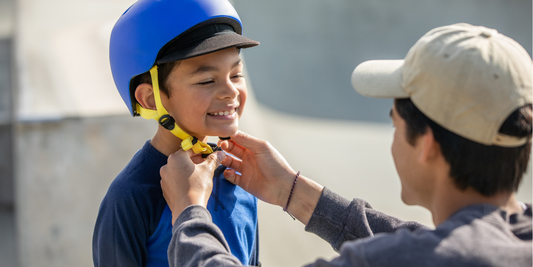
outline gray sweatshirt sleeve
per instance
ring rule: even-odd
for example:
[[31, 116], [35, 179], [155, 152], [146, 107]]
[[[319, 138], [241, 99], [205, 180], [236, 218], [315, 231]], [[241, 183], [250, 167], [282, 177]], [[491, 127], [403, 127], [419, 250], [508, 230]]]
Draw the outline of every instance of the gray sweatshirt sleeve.
[[177, 219], [174, 224], [172, 238], [169, 245], [168, 252], [169, 265], [172, 267], [213, 266], [242, 266], [239, 260], [230, 253], [229, 247], [221, 231], [212, 221], [211, 216], [208, 210], [201, 206], [195, 205], [186, 208]]
[[355, 199], [351, 202], [328, 189], [324, 189], [311, 218], [304, 230], [314, 233], [329, 243], [335, 251], [340, 251], [340, 248], [344, 242], [361, 238], [372, 236], [375, 234], [385, 232], [393, 232], [399, 229], [404, 228], [413, 231], [420, 228], [427, 229], [425, 225], [410, 221], [404, 221], [375, 210], [365, 201], [361, 199]]
[[[381, 232], [394, 232], [399, 229], [406, 229], [412, 231], [426, 227], [415, 222], [405, 222], [372, 209], [368, 203], [360, 199], [355, 199], [351, 202], [341, 197], [325, 187], [305, 231], [314, 233], [330, 243], [335, 250], [339, 251], [342, 244], [347, 241], [368, 237]], [[227, 243], [221, 231], [212, 221], [209, 212], [203, 206], [188, 206], [180, 215], [174, 224], [172, 237], [168, 250], [169, 263], [171, 267], [182, 266], [186, 267], [199, 266], [241, 266], [240, 261], [231, 254]], [[349, 263], [355, 266], [365, 266], [363, 254], [365, 246], [358, 243], [359, 249], [348, 248], [338, 257], [330, 262], [319, 260], [309, 266], [344, 266]]]

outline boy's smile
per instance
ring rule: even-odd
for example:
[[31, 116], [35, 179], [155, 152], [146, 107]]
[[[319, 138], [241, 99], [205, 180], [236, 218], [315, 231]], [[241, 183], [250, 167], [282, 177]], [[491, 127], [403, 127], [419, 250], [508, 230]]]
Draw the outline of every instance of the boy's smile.
[[238, 120], [242, 114], [247, 95], [247, 90], [245, 80], [243, 76], [243, 65], [237, 48], [230, 48], [192, 58], [183, 60], [177, 64], [171, 72], [166, 83], [170, 96], [161, 95], [163, 104], [179, 126], [188, 133], [202, 140], [207, 136], [231, 136], [238, 130]]
[[216, 116], [220, 117], [224, 116], [226, 117], [235, 115], [236, 109], [232, 109], [230, 110], [216, 112], [208, 113], [209, 116]]

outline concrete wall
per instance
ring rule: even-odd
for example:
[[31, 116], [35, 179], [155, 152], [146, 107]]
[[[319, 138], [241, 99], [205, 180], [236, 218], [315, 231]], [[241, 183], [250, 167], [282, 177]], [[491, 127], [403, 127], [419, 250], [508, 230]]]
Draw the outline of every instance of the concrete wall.
[[136, 121], [128, 116], [111, 116], [113, 117], [70, 118], [57, 121], [26, 123], [17, 125], [17, 196], [19, 252], [20, 266], [92, 266], [91, 242], [94, 226], [99, 205], [111, 181], [121, 170], [137, 150], [153, 135], [155, 124], [141, 119]]
[[350, 75], [357, 64], [370, 59], [402, 59], [413, 44], [425, 33], [434, 27], [461, 22], [492, 27], [518, 41], [531, 55], [532, 45], [532, 2], [528, 0], [405, 0], [398, 1], [384, 0], [334, 0], [330, 1], [314, 0], [275, 0], [263, 1], [235, 0], [235, 5], [244, 24], [244, 35], [261, 42], [260, 46], [246, 51], [248, 65], [258, 99], [260, 103], [279, 111], [308, 117], [389, 123], [388, 111], [391, 104], [390, 100], [369, 99], [354, 93], [350, 83]]
[[[413, 43], [425, 32], [435, 26], [462, 21], [494, 27], [521, 42], [531, 54], [531, 2], [518, 0], [405, 0], [399, 1], [365, 0], [358, 1], [346, 0], [324, 1], [313, 0], [269, 1], [233, 0], [245, 24], [245, 34], [262, 42], [261, 46], [243, 51], [249, 71], [248, 80], [254, 85], [242, 123], [242, 129], [254, 135], [270, 140], [286, 157], [293, 167], [346, 197], [363, 197], [379, 209], [406, 220], [418, 220], [431, 226], [429, 214], [424, 209], [402, 205], [399, 195], [399, 183], [389, 152], [392, 130], [387, 116], [391, 102], [360, 98], [349, 85], [349, 74], [360, 61], [372, 58], [402, 58]], [[91, 242], [93, 229], [99, 204], [112, 180], [146, 140], [152, 136], [155, 126], [153, 122], [129, 118], [110, 78], [106, 48], [110, 25], [134, 1], [126, 0], [18, 0], [16, 54], [18, 97], [15, 151], [16, 193], [18, 256], [21, 266], [92, 266]], [[259, 212], [261, 223], [261, 259], [265, 266], [299, 266], [318, 257], [330, 258], [336, 254], [315, 236], [303, 232], [303, 226], [277, 208], [261, 204]], [[331, 133], [346, 144], [342, 154], [333, 146], [311, 146], [331, 138]], [[520, 199], [531, 203], [531, 173], [520, 190]]]
[[14, 1], [10, 0], [0, 0], [0, 253], [1, 265], [7, 267], [15, 267], [17, 264], [17, 257], [16, 253], [17, 245], [17, 241], [15, 232], [14, 187], [14, 128], [13, 111], [14, 107], [13, 100], [14, 85], [12, 77], [13, 75], [13, 49], [14, 51], [13, 25]]
[[11, 75], [11, 63], [12, 39], [8, 37], [4, 38], [0, 38], [0, 257], [6, 265], [6, 267], [14, 267], [16, 260], [15, 216], [14, 203], [15, 199], [14, 188], [15, 173], [14, 158], [14, 137], [13, 102], [12, 94], [13, 90]]
[[14, 175], [13, 168], [14, 163], [13, 158], [13, 98], [12, 96], [13, 86], [11, 77], [12, 73], [11, 68], [12, 39], [8, 37], [4, 38], [0, 38], [0, 208], [11, 209], [13, 205], [14, 196], [13, 191], [14, 187], [13, 186]]

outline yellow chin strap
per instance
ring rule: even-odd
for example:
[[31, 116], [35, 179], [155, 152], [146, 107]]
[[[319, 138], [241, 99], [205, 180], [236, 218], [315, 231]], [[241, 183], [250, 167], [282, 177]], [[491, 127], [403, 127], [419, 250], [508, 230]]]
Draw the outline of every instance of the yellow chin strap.
[[158, 67], [154, 66], [150, 71], [152, 80], [152, 84], [156, 106], [156, 110], [145, 109], [136, 103], [136, 112], [146, 119], [155, 119], [160, 125], [169, 130], [177, 137], [183, 140], [181, 144], [182, 149], [186, 151], [192, 149], [195, 154], [210, 154], [214, 152], [211, 146], [198, 140], [197, 138], [190, 135], [184, 131], [176, 124], [174, 120], [169, 114], [162, 104], [160, 94], [158, 79]]

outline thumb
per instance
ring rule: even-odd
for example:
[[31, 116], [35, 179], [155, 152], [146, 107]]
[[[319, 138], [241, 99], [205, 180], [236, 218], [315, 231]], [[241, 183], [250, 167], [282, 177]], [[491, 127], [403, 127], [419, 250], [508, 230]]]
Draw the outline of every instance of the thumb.
[[235, 135], [231, 136], [231, 141], [238, 145], [248, 149], [255, 153], [261, 150], [261, 148], [265, 146], [266, 141], [259, 139], [239, 130]]
[[182, 150], [184, 149], [180, 149], [170, 155], [169, 156], [167, 160], [167, 164], [183, 164], [189, 162], [192, 155], [192, 150], [186, 151]]
[[219, 151], [209, 155], [202, 164], [205, 164], [210, 165], [213, 170], [217, 168], [221, 163], [226, 156], [226, 155], [223, 151]]

